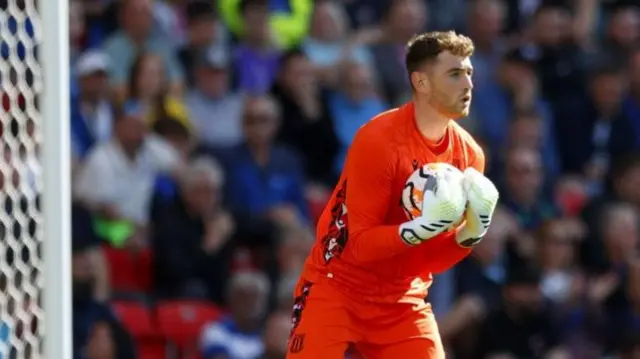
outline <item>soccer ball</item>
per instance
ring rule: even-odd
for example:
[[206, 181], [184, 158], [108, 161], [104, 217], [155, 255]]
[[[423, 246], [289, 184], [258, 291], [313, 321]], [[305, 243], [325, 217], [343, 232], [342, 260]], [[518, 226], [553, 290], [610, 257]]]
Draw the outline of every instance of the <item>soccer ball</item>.
[[[429, 195], [429, 192], [435, 192], [439, 181], [444, 181], [457, 184], [457, 186], [450, 186], [453, 188], [459, 188], [462, 192], [462, 181], [464, 177], [463, 173], [455, 167], [447, 163], [429, 163], [419, 168], [412, 173], [407, 180], [402, 193], [401, 203], [404, 210], [409, 219], [413, 219], [421, 215], [424, 196]], [[457, 200], [461, 201], [460, 206], [466, 206], [466, 198], [460, 192], [460, 196], [455, 196]], [[452, 227], [456, 226], [462, 221], [462, 217], [459, 222], [454, 223]]]

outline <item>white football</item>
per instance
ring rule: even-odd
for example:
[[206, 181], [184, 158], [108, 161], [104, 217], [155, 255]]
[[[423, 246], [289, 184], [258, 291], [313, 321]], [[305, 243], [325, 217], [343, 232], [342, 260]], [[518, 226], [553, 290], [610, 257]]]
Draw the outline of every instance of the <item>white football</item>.
[[[453, 201], [460, 201], [459, 205], [463, 207], [466, 206], [466, 197], [463, 191], [462, 182], [464, 177], [463, 172], [450, 164], [446, 163], [429, 163], [419, 168], [410, 175], [405, 184], [402, 194], [402, 206], [409, 219], [413, 219], [420, 216], [422, 212], [423, 199], [431, 193], [436, 191], [440, 181], [446, 181], [449, 189], [454, 189], [450, 194]], [[451, 227], [456, 226], [462, 221], [462, 217], [459, 222], [454, 223]]]

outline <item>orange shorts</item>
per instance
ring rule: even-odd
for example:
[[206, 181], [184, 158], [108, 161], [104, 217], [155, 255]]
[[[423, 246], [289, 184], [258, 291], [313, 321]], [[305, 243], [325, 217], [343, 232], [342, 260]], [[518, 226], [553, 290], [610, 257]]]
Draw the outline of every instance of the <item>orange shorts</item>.
[[302, 280], [297, 285], [292, 316], [292, 331], [289, 339], [287, 359], [344, 359], [347, 348], [354, 348], [363, 359], [445, 359], [444, 352], [433, 313], [429, 305], [406, 304], [402, 303], [385, 304], [369, 303], [349, 297], [326, 282], [313, 283]]

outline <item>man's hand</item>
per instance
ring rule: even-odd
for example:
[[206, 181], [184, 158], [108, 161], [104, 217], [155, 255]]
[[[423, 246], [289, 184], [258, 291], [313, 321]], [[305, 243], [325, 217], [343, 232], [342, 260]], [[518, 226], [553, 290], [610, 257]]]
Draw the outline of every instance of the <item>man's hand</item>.
[[438, 174], [428, 179], [425, 188], [421, 216], [414, 219], [401, 225], [399, 234], [403, 241], [410, 245], [416, 245], [424, 241], [432, 238], [448, 230], [461, 220], [465, 210], [466, 196], [460, 181], [463, 177], [444, 177]]
[[493, 214], [499, 198], [499, 194], [494, 184], [486, 177], [475, 169], [470, 167], [464, 171], [463, 188], [467, 198], [467, 208], [465, 216], [465, 222], [457, 232], [456, 239], [461, 246], [466, 247], [471, 247], [478, 243], [487, 232], [489, 228]]
[[211, 254], [216, 252], [226, 244], [233, 234], [235, 230], [235, 223], [232, 216], [226, 212], [222, 212], [210, 219], [206, 225], [204, 240], [202, 246], [203, 249], [206, 253]]

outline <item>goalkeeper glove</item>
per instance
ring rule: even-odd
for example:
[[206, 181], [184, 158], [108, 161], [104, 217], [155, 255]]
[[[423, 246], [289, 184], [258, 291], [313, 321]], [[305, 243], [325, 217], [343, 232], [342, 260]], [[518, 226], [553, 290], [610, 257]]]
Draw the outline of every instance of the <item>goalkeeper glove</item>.
[[425, 184], [421, 214], [420, 216], [401, 225], [399, 231], [400, 236], [405, 243], [412, 246], [419, 244], [424, 241], [432, 238], [448, 230], [460, 222], [464, 213], [466, 204], [466, 196], [462, 186], [463, 176], [456, 176], [438, 173], [428, 178]]
[[456, 235], [456, 239], [459, 244], [464, 247], [471, 247], [479, 243], [482, 238], [486, 233], [490, 225], [493, 213], [496, 207], [499, 197], [498, 191], [493, 183], [481, 173], [473, 168], [468, 168], [464, 171], [463, 188], [467, 198], [467, 209], [465, 215], [465, 223], [461, 226]]

